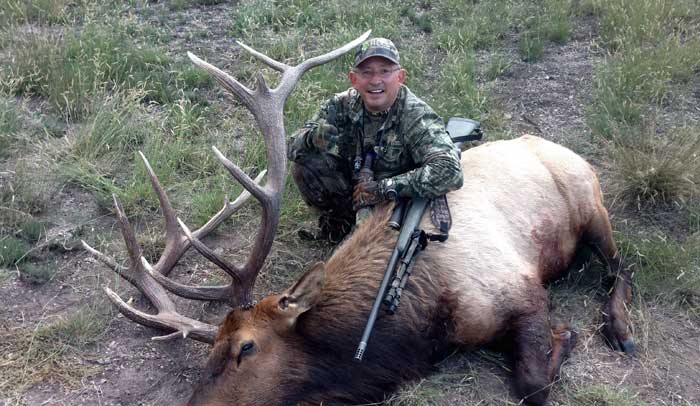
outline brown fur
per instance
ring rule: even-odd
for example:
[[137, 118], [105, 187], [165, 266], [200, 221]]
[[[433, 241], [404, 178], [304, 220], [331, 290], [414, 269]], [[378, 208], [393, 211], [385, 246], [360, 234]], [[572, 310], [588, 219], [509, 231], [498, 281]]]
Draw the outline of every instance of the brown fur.
[[[318, 264], [285, 293], [265, 298], [252, 310], [234, 310], [224, 320], [202, 380], [191, 400], [190, 405], [237, 405], [350, 404], [378, 402], [401, 382], [418, 378], [431, 371], [433, 363], [454, 347], [473, 348], [499, 339], [513, 356], [515, 387], [524, 404], [544, 405], [553, 379], [575, 342], [575, 334], [562, 325], [553, 330], [549, 324], [547, 293], [542, 283], [559, 278], [573, 259], [575, 248], [587, 238], [620, 276], [611, 300], [606, 309], [606, 334], [614, 348], [630, 348], [628, 321], [624, 309], [629, 293], [629, 272], [621, 266], [594, 173], [587, 164], [568, 150], [534, 137], [525, 137], [518, 140], [487, 145], [465, 153], [462, 163], [468, 178], [463, 190], [449, 194], [455, 224], [447, 244], [433, 243], [420, 254], [396, 315], [380, 314], [362, 363], [353, 362], [354, 353], [398, 233], [385, 226], [390, 214], [390, 206], [378, 207], [338, 249], [325, 264]], [[510, 160], [490, 168], [504, 154], [512, 154], [523, 161]], [[524, 190], [519, 191], [510, 182], [521, 182]]]

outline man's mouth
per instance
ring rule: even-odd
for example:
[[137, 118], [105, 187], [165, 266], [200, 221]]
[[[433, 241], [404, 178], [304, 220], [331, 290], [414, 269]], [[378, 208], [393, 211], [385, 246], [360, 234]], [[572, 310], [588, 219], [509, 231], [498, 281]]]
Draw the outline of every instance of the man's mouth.
[[380, 94], [384, 92], [384, 90], [382, 89], [377, 89], [373, 90], [369, 90], [368, 93], [375, 94]]

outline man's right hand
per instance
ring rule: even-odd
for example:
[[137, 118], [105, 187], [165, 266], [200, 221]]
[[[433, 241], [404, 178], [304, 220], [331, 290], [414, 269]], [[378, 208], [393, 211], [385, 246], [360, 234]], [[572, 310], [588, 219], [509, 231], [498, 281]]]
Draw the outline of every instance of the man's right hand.
[[355, 186], [353, 194], [353, 209], [356, 211], [364, 207], [373, 206], [385, 200], [379, 183], [373, 180], [368, 180], [359, 183]]

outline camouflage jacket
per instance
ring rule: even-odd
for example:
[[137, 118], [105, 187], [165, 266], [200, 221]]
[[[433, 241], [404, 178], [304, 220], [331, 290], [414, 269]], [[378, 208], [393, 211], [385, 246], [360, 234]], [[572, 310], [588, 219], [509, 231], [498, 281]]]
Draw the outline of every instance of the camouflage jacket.
[[[377, 153], [373, 168], [376, 181], [392, 177], [398, 194], [405, 197], [418, 196], [433, 198], [462, 187], [463, 177], [459, 159], [459, 151], [449, 138], [442, 119], [424, 102], [403, 85], [383, 124], [374, 136], [374, 148]], [[288, 153], [290, 161], [298, 161], [307, 152], [319, 151], [333, 154], [347, 161], [352, 166], [363, 150], [363, 140], [372, 139], [364, 134], [366, 117], [361, 96], [352, 88], [344, 92], [337, 94], [323, 105], [318, 113], [301, 129], [295, 133], [290, 141]]]

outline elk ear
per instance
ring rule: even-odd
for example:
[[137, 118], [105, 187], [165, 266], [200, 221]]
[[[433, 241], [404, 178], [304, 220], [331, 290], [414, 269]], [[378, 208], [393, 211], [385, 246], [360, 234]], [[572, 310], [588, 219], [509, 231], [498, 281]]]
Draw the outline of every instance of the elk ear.
[[317, 262], [296, 283], [280, 296], [278, 303], [278, 308], [294, 320], [301, 314], [312, 308], [320, 296], [324, 284], [325, 276], [325, 267], [323, 262]]

